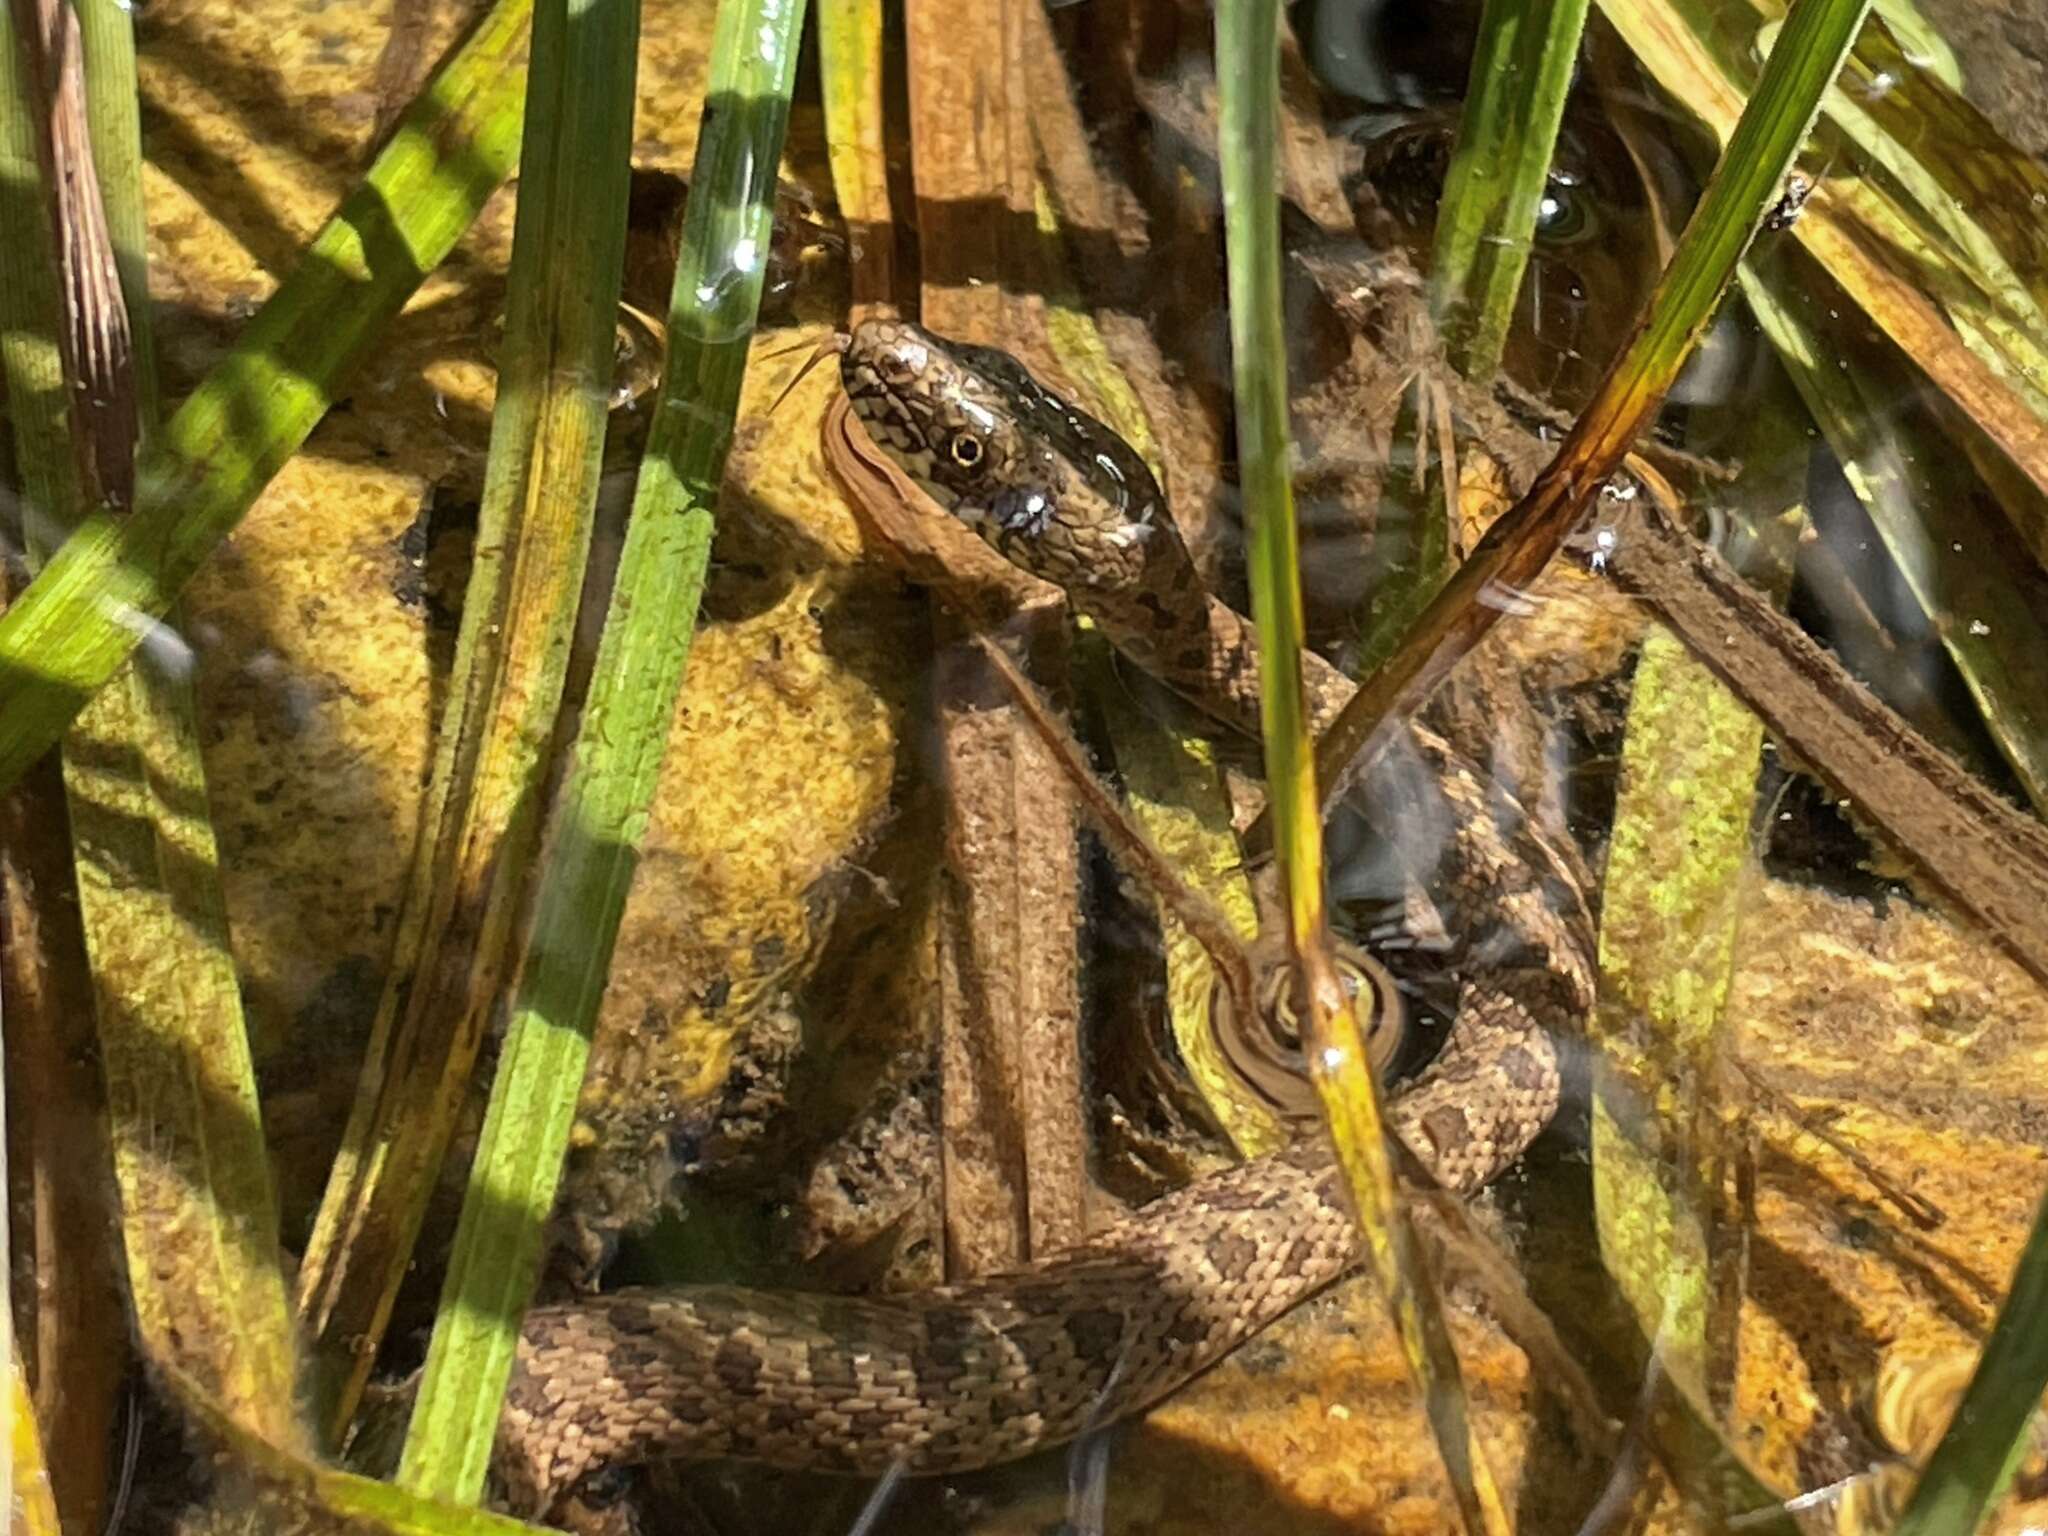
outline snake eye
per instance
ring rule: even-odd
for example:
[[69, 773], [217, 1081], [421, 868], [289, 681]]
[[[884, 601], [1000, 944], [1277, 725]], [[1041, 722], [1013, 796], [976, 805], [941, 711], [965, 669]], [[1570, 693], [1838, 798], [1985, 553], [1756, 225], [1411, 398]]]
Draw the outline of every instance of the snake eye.
[[962, 469], [973, 470], [980, 465], [984, 457], [985, 449], [980, 439], [965, 432], [953, 435], [948, 445], [948, 453], [954, 463]]
[[1549, 178], [1539, 206], [1535, 233], [1541, 241], [1554, 246], [1565, 246], [1583, 243], [1600, 232], [1600, 222], [1593, 210], [1591, 195], [1576, 176], [1559, 171]]

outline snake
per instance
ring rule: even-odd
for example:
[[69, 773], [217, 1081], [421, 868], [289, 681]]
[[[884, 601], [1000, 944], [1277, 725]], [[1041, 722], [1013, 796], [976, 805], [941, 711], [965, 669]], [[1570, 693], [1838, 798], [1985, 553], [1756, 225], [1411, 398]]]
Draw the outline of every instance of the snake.
[[[493, 1466], [511, 1508], [540, 1514], [587, 1476], [660, 1460], [727, 1458], [793, 1469], [861, 1474], [958, 1472], [1001, 1463], [1063, 1442], [1153, 1405], [1360, 1261], [1358, 1229], [1328, 1145], [1312, 1133], [1283, 1149], [1170, 1192], [1064, 1249], [1015, 1270], [894, 1296], [848, 1297], [713, 1286], [627, 1290], [528, 1310], [499, 1428]], [[1119, 434], [1052, 391], [1004, 351], [953, 341], [908, 321], [881, 318], [856, 326], [840, 355], [841, 386], [863, 431], [922, 493], [1021, 568], [1055, 584], [1127, 656], [1226, 727], [1257, 732], [1258, 640], [1248, 621], [1206, 588], [1150, 467]], [[1471, 930], [1454, 1017], [1436, 1059], [1391, 1098], [1388, 1123], [1442, 1185], [1471, 1192], [1515, 1162], [1556, 1111], [1561, 1082], [1554, 1041], [1591, 1007], [1590, 920], [1575, 866], [1507, 793], [1490, 787], [1442, 735], [1414, 721], [1365, 782], [1376, 832], [1399, 848], [1452, 926]], [[1317, 725], [1335, 717], [1354, 685], [1321, 657], [1306, 655], [1302, 680]]]

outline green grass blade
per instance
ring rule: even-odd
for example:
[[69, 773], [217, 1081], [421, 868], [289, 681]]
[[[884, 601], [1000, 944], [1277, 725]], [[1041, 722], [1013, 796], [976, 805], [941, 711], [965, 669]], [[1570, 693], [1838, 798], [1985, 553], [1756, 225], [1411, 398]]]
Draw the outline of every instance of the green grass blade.
[[1481, 600], [1489, 588], [1522, 589], [1540, 572], [1648, 423], [1718, 306], [1740, 258], [1780, 188], [1867, 11], [1869, 0], [1801, 0], [1784, 27], [1728, 145], [1642, 317], [1557, 454], [1514, 508], [1502, 516], [1418, 619], [1409, 645], [1363, 685], [1317, 745], [1317, 777], [1327, 795], [1339, 787], [1393, 710], [1422, 696], [1498, 621], [1503, 605]]
[[1956, 1536], [1981, 1529], [2030, 1443], [2028, 1432], [2048, 1383], [2048, 1271], [2048, 1198], [2044, 1198], [1978, 1365], [1947, 1430], [1931, 1455], [1892, 1536]]
[[570, 767], [551, 822], [532, 938], [464, 1209], [400, 1480], [466, 1499], [479, 1487], [554, 1196], [621, 915], [645, 830], [694, 629], [716, 504], [761, 294], [773, 199], [804, 12], [802, 0], [724, 0], [715, 33], [704, 133], [699, 144], [668, 322], [670, 352], [591, 688]]
[[[330, 1372], [323, 1428], [338, 1434], [367, 1375], [465, 1097], [478, 1048], [518, 963], [517, 930], [543, 820], [543, 792], [559, 736], [561, 703], [596, 505], [614, 372], [629, 179], [638, 0], [541, 0], [534, 17], [505, 329], [473, 566], [399, 929], [350, 1118], [301, 1265], [299, 1298]], [[475, 1495], [427, 1472], [429, 1485], [459, 1498]]]
[[1826, 339], [1817, 328], [1829, 295], [1746, 263], [1742, 279], [1748, 300], [1897, 567], [1968, 688], [1988, 729], [2038, 812], [2048, 807], [2048, 637], [2009, 562], [1987, 555], [2009, 540], [2009, 532], [1956, 477], [1965, 468], [1930, 428], [1891, 407], [1915, 386], [1889, 349], [1848, 336]]
[[454, 243], [510, 168], [518, 138], [526, 27], [532, 0], [501, 0], [404, 120], [385, 150], [225, 359], [182, 406], [141, 462], [136, 508], [125, 517], [96, 512], [79, 526], [0, 621], [0, 789], [15, 783], [25, 766], [51, 747], [94, 691], [112, 676], [332, 403], [347, 373]]
[[[79, 919], [87, 946], [132, 1299], [138, 1330], [152, 1361], [193, 1373], [228, 1411], [282, 1443], [295, 1439], [295, 1351], [277, 1240], [277, 1213], [220, 881], [185, 654], [174, 651], [136, 656], [88, 706], [65, 741], [63, 771], [72, 830]], [[115, 421], [116, 401], [94, 401], [97, 412], [68, 407], [57, 332], [70, 321], [53, 273], [56, 247], [48, 205], [39, 193], [32, 109], [87, 115], [77, 76], [44, 81], [57, 106], [24, 88], [11, 18], [0, 18], [0, 175], [10, 236], [0, 248], [0, 342], [24, 495], [24, 531], [32, 564], [79, 518], [87, 500], [84, 466], [94, 464], [101, 495], [125, 503], [134, 420]], [[106, 184], [104, 200], [129, 235], [127, 273], [141, 285], [139, 158], [115, 155], [121, 174]], [[133, 86], [133, 46], [104, 27], [96, 55], [111, 77], [98, 86], [102, 100]], [[80, 268], [111, 265], [114, 253], [82, 217], [72, 233]], [[109, 393], [132, 403], [132, 354], [108, 353]], [[101, 196], [90, 165], [55, 168], [80, 198]], [[119, 463], [84, 441], [97, 431], [120, 445]], [[78, 139], [52, 134], [58, 153], [75, 153]], [[77, 46], [60, 32], [58, 51]]]
[[1488, 379], [1499, 367], [1531, 248], [1589, 0], [1488, 0], [1482, 18], [1462, 115], [1438, 214], [1430, 279], [1433, 301], [1454, 367], [1471, 379]]
[[1324, 906], [1321, 835], [1313, 749], [1300, 669], [1304, 629], [1298, 541], [1290, 475], [1290, 434], [1277, 189], [1280, 18], [1277, 0], [1218, 0], [1216, 25], [1222, 181], [1225, 212], [1234, 390], [1253, 606], [1259, 632], [1265, 762], [1281, 873], [1286, 888], [1290, 941], [1309, 1001], [1305, 1051], [1360, 1217], [1370, 1264], [1388, 1303], [1467, 1531], [1505, 1536], [1513, 1524], [1471, 1424], [1458, 1361], [1412, 1229], [1397, 1198], [1376, 1081], [1351, 1004], [1334, 971]]

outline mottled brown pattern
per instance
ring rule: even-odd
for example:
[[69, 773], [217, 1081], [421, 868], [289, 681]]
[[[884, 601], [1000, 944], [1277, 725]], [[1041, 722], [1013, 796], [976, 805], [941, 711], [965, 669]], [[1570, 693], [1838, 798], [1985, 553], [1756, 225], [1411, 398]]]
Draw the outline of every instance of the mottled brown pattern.
[[[660, 1458], [736, 1456], [788, 1467], [879, 1473], [898, 1463], [915, 1473], [960, 1470], [1011, 1459], [1151, 1405], [1352, 1265], [1356, 1230], [1320, 1137], [1160, 1199], [1088, 1240], [1019, 1270], [914, 1295], [865, 1301], [721, 1288], [623, 1294], [529, 1313], [500, 1435], [497, 1466], [519, 1508], [541, 1510], [588, 1472]], [[1049, 393], [1001, 353], [959, 346], [904, 322], [870, 322], [856, 333], [841, 365], [846, 392], [870, 436], [900, 468], [1007, 557], [1060, 586], [1129, 655], [1224, 722], [1256, 731], [1256, 643], [1246, 620], [1205, 594], [1149, 471], [1116, 435]], [[1590, 921], [1571, 865], [1508, 796], [1492, 793], [1442, 737], [1418, 724], [1374, 771], [1368, 788], [1379, 830], [1467, 941], [1458, 1014], [1437, 1060], [1390, 1103], [1393, 1128], [1447, 1187], [1473, 1190], [1512, 1163], [1555, 1111], [1560, 1086], [1554, 1038], [1591, 1006]], [[1312, 656], [1303, 679], [1319, 725], [1341, 708], [1352, 684]]]
[[[1046, 390], [1003, 354], [958, 344], [906, 322], [876, 321], [859, 327], [842, 357], [842, 376], [855, 415], [901, 468], [1004, 555], [1037, 577], [1062, 587], [1119, 649], [1222, 722], [1255, 736], [1259, 729], [1257, 640], [1248, 620], [1204, 591], [1154, 478], [1117, 434]], [[1375, 828], [1468, 943], [1458, 1016], [1438, 1060], [1391, 1107], [1392, 1125], [1447, 1186], [1476, 1188], [1515, 1160], [1555, 1111], [1559, 1087], [1554, 1035], [1580, 1018], [1591, 1002], [1591, 922], [1572, 865], [1508, 794], [1494, 793], [1442, 736], [1415, 721], [1398, 749], [1384, 753], [1365, 786]], [[1350, 680], [1311, 653], [1302, 677], [1316, 730], [1330, 723], [1355, 689]]]
[[1027, 1269], [904, 1297], [862, 1300], [712, 1287], [629, 1293], [529, 1313], [500, 1432], [497, 1465], [516, 1509], [539, 1512], [588, 1472], [655, 1459], [737, 1455], [782, 1466], [878, 1474], [900, 1459], [913, 1473], [963, 1469], [1007, 1460], [1151, 1404], [1350, 1267], [1355, 1231], [1336, 1176], [1320, 1146], [1302, 1146], [1173, 1194]]

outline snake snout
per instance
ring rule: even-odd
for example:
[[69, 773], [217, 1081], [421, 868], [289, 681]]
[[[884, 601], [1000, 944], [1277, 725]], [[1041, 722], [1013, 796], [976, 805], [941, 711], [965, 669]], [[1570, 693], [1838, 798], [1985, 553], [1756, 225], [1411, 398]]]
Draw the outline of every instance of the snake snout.
[[869, 319], [856, 326], [847, 341], [842, 358], [842, 372], [850, 386], [856, 375], [899, 396], [917, 386], [933, 365], [934, 351], [929, 335], [910, 322], [891, 319]]

